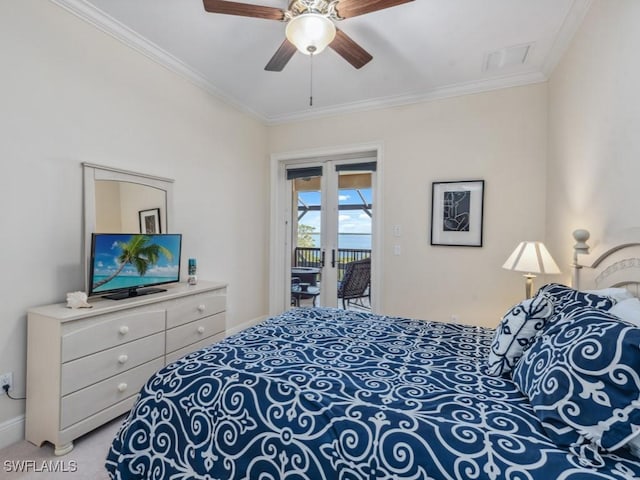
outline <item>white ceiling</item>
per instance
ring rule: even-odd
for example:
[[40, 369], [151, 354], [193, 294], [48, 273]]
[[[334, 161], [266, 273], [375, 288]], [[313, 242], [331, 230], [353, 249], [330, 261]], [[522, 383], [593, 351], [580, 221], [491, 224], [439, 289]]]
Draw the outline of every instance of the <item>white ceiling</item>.
[[[285, 24], [277, 21], [204, 12], [202, 0], [52, 0], [136, 49], [184, 76], [215, 95], [270, 124], [323, 115], [422, 101], [430, 99], [545, 81], [564, 52], [593, 0], [418, 0], [376, 12], [340, 21], [338, 27], [373, 55], [373, 60], [358, 71], [329, 47], [313, 59], [313, 107], [309, 106], [310, 84], [310, 61], [308, 56], [297, 52], [282, 72], [267, 72], [263, 68], [284, 39]], [[524, 63], [490, 70], [485, 69], [488, 55], [496, 50], [528, 44], [532, 45]], [[236, 0], [286, 9], [288, 0]]]

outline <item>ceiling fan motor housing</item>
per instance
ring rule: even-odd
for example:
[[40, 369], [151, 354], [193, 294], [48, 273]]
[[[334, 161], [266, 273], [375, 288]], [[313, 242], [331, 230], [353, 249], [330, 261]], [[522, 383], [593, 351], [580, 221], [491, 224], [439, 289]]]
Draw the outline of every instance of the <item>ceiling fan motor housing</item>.
[[285, 21], [290, 20], [300, 15], [307, 13], [315, 13], [323, 15], [334, 20], [341, 20], [337, 12], [336, 8], [340, 0], [292, 0], [289, 5], [288, 9], [285, 13]]

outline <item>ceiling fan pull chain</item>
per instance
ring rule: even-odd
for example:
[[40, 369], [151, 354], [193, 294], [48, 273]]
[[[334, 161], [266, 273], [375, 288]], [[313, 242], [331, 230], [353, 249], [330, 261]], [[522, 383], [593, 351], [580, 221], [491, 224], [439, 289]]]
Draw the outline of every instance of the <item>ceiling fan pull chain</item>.
[[314, 56], [312, 51], [310, 54], [310, 101], [309, 105], [313, 107], [313, 56]]

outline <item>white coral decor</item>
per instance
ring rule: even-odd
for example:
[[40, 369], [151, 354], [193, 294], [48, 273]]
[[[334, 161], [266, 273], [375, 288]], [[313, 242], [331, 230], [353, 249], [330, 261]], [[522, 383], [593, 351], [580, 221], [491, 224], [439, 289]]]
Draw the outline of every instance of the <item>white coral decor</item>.
[[72, 308], [91, 308], [92, 306], [87, 301], [87, 293], [80, 291], [73, 292], [67, 293], [67, 307]]

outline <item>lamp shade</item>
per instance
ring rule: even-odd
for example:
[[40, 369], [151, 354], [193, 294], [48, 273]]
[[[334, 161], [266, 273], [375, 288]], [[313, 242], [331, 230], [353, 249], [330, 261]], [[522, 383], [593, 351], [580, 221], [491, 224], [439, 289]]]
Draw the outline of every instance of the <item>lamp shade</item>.
[[557, 274], [561, 273], [559, 268], [542, 242], [532, 241], [522, 241], [516, 248], [503, 265], [504, 269], [512, 270], [534, 274], [538, 273], [545, 274]]
[[307, 55], [320, 53], [334, 40], [336, 33], [336, 28], [332, 21], [323, 15], [315, 13], [305, 13], [292, 18], [287, 25], [285, 34], [287, 39], [296, 46], [299, 51]]

